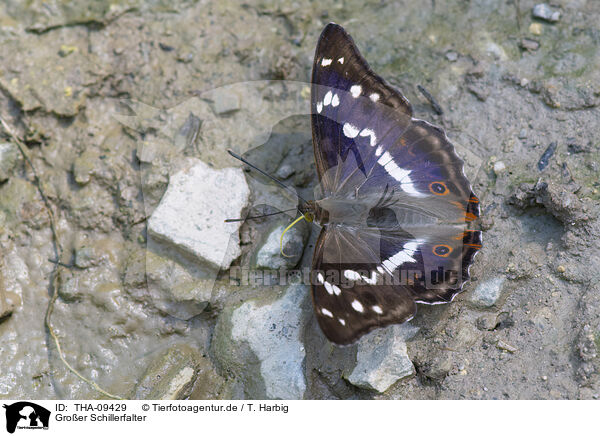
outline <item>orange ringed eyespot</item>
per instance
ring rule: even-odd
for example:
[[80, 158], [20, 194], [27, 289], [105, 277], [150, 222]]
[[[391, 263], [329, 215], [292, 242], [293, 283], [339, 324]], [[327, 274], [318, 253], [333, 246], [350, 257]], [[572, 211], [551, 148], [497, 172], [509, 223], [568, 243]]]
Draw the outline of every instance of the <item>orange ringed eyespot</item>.
[[450, 192], [444, 182], [433, 182], [429, 184], [429, 188], [432, 193], [436, 195], [446, 195]]
[[444, 244], [442, 244], [434, 246], [432, 250], [435, 255], [441, 257], [446, 257], [451, 253], [453, 249], [449, 246]]

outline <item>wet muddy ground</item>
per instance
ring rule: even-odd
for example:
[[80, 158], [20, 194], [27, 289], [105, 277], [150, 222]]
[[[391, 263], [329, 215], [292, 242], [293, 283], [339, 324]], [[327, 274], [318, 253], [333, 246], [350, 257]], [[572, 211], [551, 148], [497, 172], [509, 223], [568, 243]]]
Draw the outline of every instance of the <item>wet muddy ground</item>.
[[[37, 173], [24, 159], [13, 136], [0, 128], [0, 398], [103, 398], [102, 394], [78, 378], [62, 363], [43, 320], [51, 294], [58, 293], [51, 321], [68, 363], [108, 392], [127, 398], [215, 398], [596, 399], [600, 394], [600, 225], [598, 221], [600, 193], [600, 2], [556, 0], [548, 7], [560, 16], [533, 17], [534, 1], [260, 2], [159, 1], [31, 1], [26, 9], [16, 0], [0, 4], [0, 116], [21, 142]], [[153, 239], [150, 221], [174, 175], [200, 159], [211, 171], [239, 165], [225, 152], [228, 148], [243, 152], [308, 196], [316, 182], [307, 113], [307, 85], [318, 35], [329, 20], [345, 26], [374, 70], [403, 91], [414, 106], [415, 116], [443, 126], [467, 164], [466, 171], [482, 204], [483, 247], [471, 269], [472, 280], [451, 305], [423, 306], [409, 325], [371, 337], [371, 342], [339, 349], [328, 343], [316, 325], [306, 287], [237, 287], [180, 248]], [[268, 254], [268, 233], [288, 219], [218, 231], [216, 250], [241, 255], [232, 265], [276, 262]], [[250, 204], [284, 208], [295, 205], [281, 190], [246, 172]], [[289, 244], [307, 245], [299, 265], [309, 265], [316, 232], [308, 227], [298, 229]], [[53, 282], [56, 255], [47, 204], [52, 210], [62, 254], [58, 280]], [[357, 381], [357, 366], [380, 376], [374, 385]], [[416, 88], [423, 85], [440, 105], [440, 115]], [[375, 360], [374, 348], [396, 357], [391, 366]], [[221, 196], [246, 200], [240, 182]]]

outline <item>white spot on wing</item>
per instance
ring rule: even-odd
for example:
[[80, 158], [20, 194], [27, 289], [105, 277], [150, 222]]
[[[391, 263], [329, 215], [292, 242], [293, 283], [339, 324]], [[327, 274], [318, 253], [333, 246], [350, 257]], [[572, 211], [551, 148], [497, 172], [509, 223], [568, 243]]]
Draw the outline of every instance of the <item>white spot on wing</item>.
[[339, 104], [339, 98], [337, 94], [335, 94], [332, 99], [331, 104], [333, 107], [337, 107]]
[[332, 59], [323, 58], [321, 64], [323, 67], [328, 66], [332, 63]]
[[379, 95], [378, 93], [371, 93], [369, 97], [373, 102], [377, 102], [378, 101], [380, 96]]
[[318, 281], [322, 284], [324, 283], [324, 278], [322, 274], [320, 273], [318, 273], [317, 276]]
[[377, 139], [375, 133], [372, 129], [365, 128], [360, 132], [360, 136], [363, 137], [370, 137], [370, 145], [375, 147]]
[[382, 147], [381, 145], [377, 147], [376, 152], [375, 151], [376, 156], [380, 156], [382, 154], [383, 150], [383, 145]]
[[417, 240], [415, 241], [411, 241], [404, 244], [403, 249], [388, 259], [383, 262], [383, 266], [387, 271], [391, 273], [398, 267], [404, 263], [411, 262], [409, 263], [416, 262], [412, 255], [417, 251], [418, 247], [423, 241], [421, 240]]
[[345, 63], [344, 62], [344, 57], [342, 57], [338, 59], [338, 62], [341, 64]]
[[364, 281], [368, 284], [369, 284], [373, 285], [377, 283], [377, 272], [373, 271], [371, 273], [371, 277], [361, 276]]
[[343, 134], [349, 138], [354, 138], [358, 135], [359, 131], [359, 129], [355, 126], [349, 123], [345, 123], [343, 127]]
[[332, 312], [325, 308], [321, 308], [321, 312], [322, 314], [331, 318], [333, 318], [333, 316]]
[[410, 175], [411, 171], [402, 168], [397, 165], [392, 157], [389, 152], [384, 152], [382, 156], [377, 161], [386, 171], [389, 175], [398, 181], [401, 182], [400, 186], [404, 191], [413, 196], [420, 197], [424, 195], [416, 190], [409, 175]]
[[338, 318], [339, 323], [343, 326], [347, 325], [346, 324], [345, 320], [341, 318]]
[[324, 282], [324, 286], [327, 292], [331, 295], [333, 295], [334, 294], [333, 285], [326, 281]]
[[357, 280], [361, 277], [360, 274], [355, 271], [351, 270], [345, 270], [344, 273], [344, 275], [347, 279], [352, 280]]
[[316, 106], [317, 112], [317, 113], [321, 113], [323, 108], [323, 103], [321, 102], [317, 102]]
[[332, 288], [335, 295], [339, 296], [341, 293], [341, 289], [337, 286], [333, 284], [332, 283]]
[[357, 300], [355, 300], [357, 299], [353, 300], [351, 304], [353, 309], [359, 312], [363, 312], [364, 309], [362, 304]]
[[358, 98], [360, 95], [362, 91], [362, 87], [359, 85], [353, 85], [350, 89], [350, 91], [352, 95], [354, 98]]
[[408, 177], [406, 182], [404, 182], [401, 186], [402, 189], [409, 194], [416, 197], [421, 197], [425, 195], [416, 190], [410, 178]]
[[380, 314], [384, 313], [383, 312], [382, 308], [379, 306], [378, 305], [374, 305], [373, 307], [372, 305], [372, 310], [377, 313]]
[[325, 94], [323, 101], [324, 106], [328, 106], [331, 103], [332, 99], [332, 93], [333, 92], [329, 91]]

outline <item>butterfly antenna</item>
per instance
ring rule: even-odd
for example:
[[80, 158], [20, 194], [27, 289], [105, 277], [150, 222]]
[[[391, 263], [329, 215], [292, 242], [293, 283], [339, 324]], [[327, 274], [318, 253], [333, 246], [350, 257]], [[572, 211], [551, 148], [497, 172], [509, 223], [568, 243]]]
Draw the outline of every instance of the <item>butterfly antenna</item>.
[[232, 151], [233, 150], [227, 149], [228, 153], [233, 157], [239, 160], [253, 169], [275, 182], [280, 186], [293, 194], [304, 203], [308, 202], [300, 196], [296, 191], [268, 173], [252, 164], [246, 160], [246, 159]]
[[245, 218], [229, 219], [224, 220], [224, 222], [228, 223], [235, 222], [257, 219], [265, 217], [271, 216], [288, 212], [295, 211], [297, 210], [297, 208], [294, 208], [281, 211], [266, 214], [254, 216], [249, 216]]

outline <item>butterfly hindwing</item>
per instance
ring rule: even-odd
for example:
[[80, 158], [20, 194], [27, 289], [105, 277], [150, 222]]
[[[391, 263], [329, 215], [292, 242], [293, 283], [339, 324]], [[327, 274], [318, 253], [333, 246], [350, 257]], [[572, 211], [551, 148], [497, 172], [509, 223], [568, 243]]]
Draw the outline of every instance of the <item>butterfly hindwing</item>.
[[[334, 343], [346, 345], [355, 342], [357, 338], [376, 328], [407, 321], [413, 316], [416, 310], [414, 300], [408, 288], [383, 283], [385, 272], [380, 265], [379, 246], [379, 238], [375, 235], [363, 234], [362, 236], [343, 227], [329, 227], [322, 230], [318, 239], [313, 260], [312, 294], [314, 308], [319, 325], [327, 338]], [[375, 285], [376, 280], [381, 283]]]

